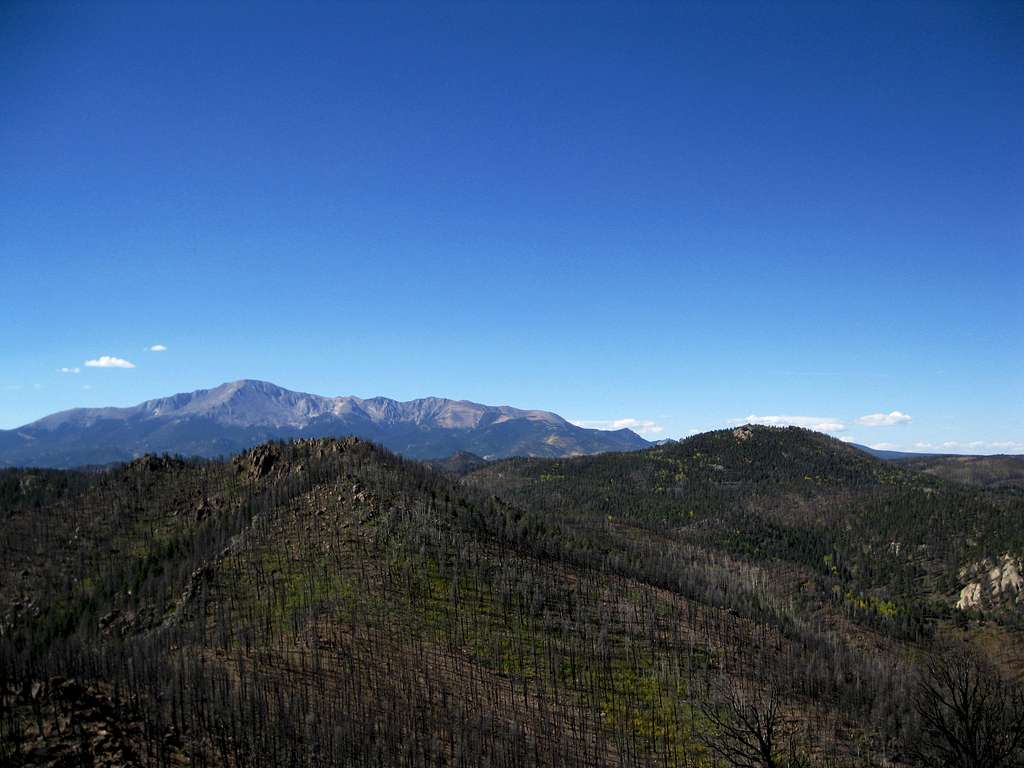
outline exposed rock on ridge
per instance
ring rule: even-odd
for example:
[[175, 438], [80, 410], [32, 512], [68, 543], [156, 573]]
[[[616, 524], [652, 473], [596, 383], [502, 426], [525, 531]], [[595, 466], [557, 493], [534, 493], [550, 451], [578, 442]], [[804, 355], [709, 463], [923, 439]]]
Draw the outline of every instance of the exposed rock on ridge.
[[967, 582], [960, 592], [956, 607], [961, 610], [972, 609], [981, 609], [1011, 602], [1015, 604], [1024, 603], [1024, 579], [1021, 572], [1024, 567], [1020, 558], [1012, 556], [1006, 553], [998, 561], [986, 559], [960, 569], [960, 579]]

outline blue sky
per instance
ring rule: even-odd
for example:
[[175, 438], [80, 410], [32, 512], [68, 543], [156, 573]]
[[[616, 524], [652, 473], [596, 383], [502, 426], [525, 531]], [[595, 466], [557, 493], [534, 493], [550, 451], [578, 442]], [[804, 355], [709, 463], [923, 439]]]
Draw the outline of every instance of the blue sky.
[[[0, 422], [7, 429], [71, 406], [121, 405], [246, 377], [325, 395], [444, 396], [554, 410], [575, 421], [633, 424], [648, 437], [668, 437], [751, 419], [808, 424], [860, 442], [905, 448], [1024, 453], [1024, 5], [1019, 3], [345, 4], [6, 3], [0, 9]], [[105, 356], [135, 367], [87, 366]]]

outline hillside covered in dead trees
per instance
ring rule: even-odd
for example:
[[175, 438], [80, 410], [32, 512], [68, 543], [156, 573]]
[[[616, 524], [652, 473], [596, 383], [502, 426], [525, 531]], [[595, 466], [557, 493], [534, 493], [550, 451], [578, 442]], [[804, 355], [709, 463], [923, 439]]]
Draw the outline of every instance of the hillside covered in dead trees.
[[644, 451], [576, 458], [457, 462], [441, 472], [354, 438], [264, 444], [225, 462], [149, 456], [102, 471], [9, 469], [0, 479], [0, 765], [743, 766], [1020, 766], [1024, 744], [1021, 558], [1024, 553], [1024, 499], [1016, 492], [963, 485], [875, 459], [824, 436], [803, 430], [750, 427], [711, 433]]

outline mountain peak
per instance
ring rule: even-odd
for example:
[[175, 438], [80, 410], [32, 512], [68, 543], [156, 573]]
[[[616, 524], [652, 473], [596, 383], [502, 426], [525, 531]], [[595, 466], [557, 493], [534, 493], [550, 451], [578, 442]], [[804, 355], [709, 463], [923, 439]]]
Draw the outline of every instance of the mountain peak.
[[237, 392], [240, 391], [256, 391], [266, 393], [284, 392], [289, 391], [284, 388], [271, 382], [257, 379], [241, 379], [230, 382], [227, 382], [216, 387], [215, 390], [223, 389]]
[[579, 428], [551, 412], [432, 397], [403, 402], [387, 398], [329, 397], [294, 391], [257, 379], [239, 379], [213, 387], [151, 400], [130, 407], [77, 409], [52, 415], [10, 432], [0, 432], [0, 465], [69, 466], [127, 460], [144, 453], [170, 452], [187, 455], [216, 456], [232, 453], [268, 439], [356, 435], [379, 443], [411, 458], [439, 458], [462, 450], [490, 458], [516, 455], [559, 456], [646, 448], [648, 443], [630, 430], [610, 432]]

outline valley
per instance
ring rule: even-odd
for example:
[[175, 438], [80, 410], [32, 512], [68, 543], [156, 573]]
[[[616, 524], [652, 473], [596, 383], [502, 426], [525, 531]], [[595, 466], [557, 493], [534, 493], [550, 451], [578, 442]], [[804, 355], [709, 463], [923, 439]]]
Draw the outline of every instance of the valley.
[[[435, 470], [356, 438], [266, 443], [225, 461], [147, 457], [101, 471], [2, 470], [0, 677], [4, 692], [0, 759], [11, 764], [63, 764], [88, 757], [94, 764], [359, 765], [917, 765], [929, 754], [919, 688], [930, 659], [953, 653], [984, 653], [1008, 687], [1024, 673], [1019, 583], [958, 609], [962, 570], [973, 563], [1023, 552], [1024, 504], [1018, 494], [967, 487], [879, 460], [808, 430], [743, 426], [641, 451], [562, 459], [516, 458], [486, 463], [462, 458]], [[755, 732], [771, 743], [759, 756]]]

